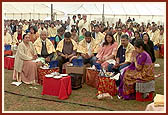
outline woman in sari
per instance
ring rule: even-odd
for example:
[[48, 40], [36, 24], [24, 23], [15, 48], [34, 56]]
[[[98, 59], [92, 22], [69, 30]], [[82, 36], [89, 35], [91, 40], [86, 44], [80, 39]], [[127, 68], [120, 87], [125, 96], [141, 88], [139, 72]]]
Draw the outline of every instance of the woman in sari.
[[138, 81], [145, 82], [151, 81], [154, 80], [154, 69], [150, 55], [149, 55], [150, 53], [147, 48], [142, 39], [138, 39], [137, 41], [136, 39], [134, 46], [137, 53], [136, 57], [129, 67], [125, 69], [123, 73], [120, 78], [121, 82], [120, 81], [119, 91], [119, 95], [121, 98], [128, 99], [135, 99], [136, 92], [135, 89], [135, 85]]
[[115, 58], [117, 51], [118, 43], [116, 42], [115, 41], [113, 36], [111, 32], [108, 32], [105, 37], [105, 41], [102, 46], [102, 47], [99, 48], [98, 53], [96, 56], [98, 59], [97, 58], [97, 63], [100, 63], [103, 68], [107, 70], [107, 65], [108, 67], [109, 62], [113, 62], [115, 59]]
[[14, 66], [13, 80], [17, 80], [18, 82], [22, 82], [21, 81], [27, 84], [36, 84], [37, 78], [38, 80], [37, 75], [37, 71], [38, 63], [31, 61], [37, 59], [37, 55], [36, 53], [33, 45], [31, 41], [30, 43], [30, 38], [29, 34], [24, 34], [23, 37], [23, 41], [19, 44], [15, 59]]

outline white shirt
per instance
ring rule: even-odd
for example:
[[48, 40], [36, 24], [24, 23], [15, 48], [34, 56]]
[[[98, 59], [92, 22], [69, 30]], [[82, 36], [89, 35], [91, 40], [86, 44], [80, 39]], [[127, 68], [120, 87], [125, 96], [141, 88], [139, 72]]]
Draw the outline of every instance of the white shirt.
[[90, 45], [91, 47], [91, 43], [87, 43], [88, 55], [90, 56], [92, 54], [91, 49]]

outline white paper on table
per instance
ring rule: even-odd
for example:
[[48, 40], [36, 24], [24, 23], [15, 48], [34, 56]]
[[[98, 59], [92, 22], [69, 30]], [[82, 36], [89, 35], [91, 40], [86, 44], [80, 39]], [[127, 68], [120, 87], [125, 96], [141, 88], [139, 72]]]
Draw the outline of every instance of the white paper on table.
[[154, 67], [160, 67], [160, 64], [155, 64]]
[[36, 87], [30, 87], [28, 88], [35, 89], [39, 89]]
[[39, 67], [42, 69], [49, 69], [49, 67]]
[[12, 82], [11, 84], [18, 86], [22, 84], [22, 82]]
[[15, 55], [11, 56], [7, 56], [5, 57], [15, 58]]
[[119, 80], [120, 74], [119, 72], [118, 75], [117, 73], [114, 77], [110, 77], [110, 79]]
[[32, 62], [40, 62], [41, 60], [39, 58], [35, 60], [32, 60]]

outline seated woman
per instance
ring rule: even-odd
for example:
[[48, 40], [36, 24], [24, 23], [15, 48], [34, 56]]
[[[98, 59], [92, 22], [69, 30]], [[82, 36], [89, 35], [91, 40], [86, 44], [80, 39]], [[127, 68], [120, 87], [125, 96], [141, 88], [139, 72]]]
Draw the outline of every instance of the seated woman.
[[30, 29], [29, 35], [30, 33], [30, 40], [33, 44], [39, 37], [39, 34], [36, 29], [35, 26], [30, 26], [29, 30]]
[[140, 33], [137, 31], [134, 32], [135, 39], [134, 37], [130, 43], [133, 45], [134, 45], [134, 42], [138, 39], [142, 39], [140, 37]]
[[144, 33], [143, 36], [144, 45], [145, 43], [148, 48], [151, 54], [152, 63], [154, 63], [156, 60], [154, 50], [154, 45], [152, 41], [151, 41], [149, 36], [148, 33]]
[[85, 32], [88, 31], [84, 28], [83, 27], [81, 31], [82, 35], [80, 36], [79, 37], [78, 42], [82, 41], [85, 37]]
[[57, 34], [54, 41], [55, 41], [54, 48], [55, 46], [55, 50], [56, 49], [59, 42], [63, 39], [64, 39], [64, 37], [65, 29], [62, 27], [61, 27], [57, 30]]
[[139, 54], [137, 54], [135, 59], [134, 60], [128, 68], [126, 68], [120, 78], [121, 82], [120, 81], [119, 92], [119, 96], [125, 99], [135, 99], [135, 93], [136, 95], [135, 86], [136, 82], [139, 81], [147, 82], [153, 80], [154, 80], [154, 69], [151, 58], [149, 54], [150, 53], [147, 48], [142, 39], [137, 39], [139, 40], [136, 40], [134, 45], [135, 49], [135, 51]]
[[73, 28], [71, 30], [71, 38], [77, 43], [78, 43], [78, 39], [77, 30]]
[[103, 68], [107, 70], [107, 67], [110, 62], [111, 61], [115, 60], [115, 58], [117, 51], [118, 43], [116, 42], [115, 41], [113, 36], [111, 32], [108, 32], [105, 37], [105, 41], [102, 46], [103, 47], [100, 47], [96, 56], [98, 59], [97, 58], [97, 63], [100, 63]]
[[37, 55], [34, 47], [32, 43], [31, 41], [30, 43], [30, 38], [29, 34], [24, 34], [23, 37], [23, 41], [19, 44], [15, 59], [14, 66], [14, 68], [13, 79], [19, 81], [17, 82], [21, 82], [21, 81], [27, 84], [36, 84], [37, 79], [38, 79], [37, 75], [37, 71], [38, 63], [32, 62], [33, 59], [34, 61], [37, 57]]

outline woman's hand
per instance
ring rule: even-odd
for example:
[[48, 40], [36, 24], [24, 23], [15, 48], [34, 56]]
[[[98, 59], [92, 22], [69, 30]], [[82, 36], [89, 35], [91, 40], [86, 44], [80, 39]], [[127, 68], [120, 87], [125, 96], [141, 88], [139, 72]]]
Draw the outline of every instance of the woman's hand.
[[37, 55], [34, 55], [33, 58], [33, 60], [36, 60], [37, 59]]

